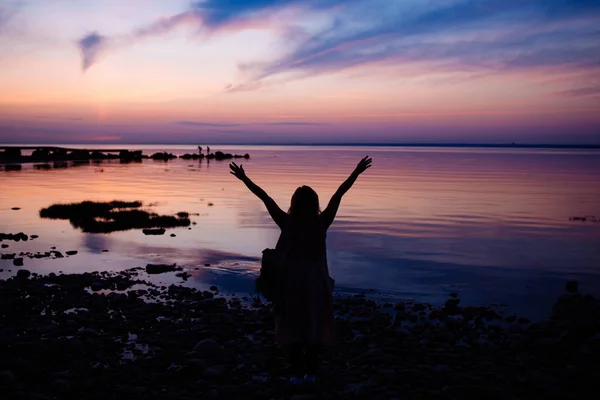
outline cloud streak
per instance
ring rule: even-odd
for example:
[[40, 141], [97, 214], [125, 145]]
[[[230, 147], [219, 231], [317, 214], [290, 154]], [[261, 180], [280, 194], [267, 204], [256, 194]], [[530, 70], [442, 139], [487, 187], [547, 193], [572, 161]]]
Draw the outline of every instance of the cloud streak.
[[[600, 15], [600, 4], [596, 1], [573, 1], [551, 0], [526, 2], [510, 0], [466, 1], [438, 3], [439, 7], [406, 9], [392, 2], [374, 0], [356, 4], [337, 17], [337, 21], [330, 29], [307, 38], [289, 54], [267, 64], [245, 66], [256, 71], [255, 80], [260, 81], [275, 75], [292, 72], [312, 75], [332, 72], [375, 63], [405, 64], [418, 62], [442, 65], [445, 69], [500, 70], [563, 66], [567, 65], [582, 68], [597, 68], [600, 64], [600, 40], [597, 22]], [[378, 5], [379, 13], [370, 15], [363, 6], [368, 3], [373, 6]], [[352, 22], [361, 16], [369, 22], [358, 27]]]
[[241, 124], [231, 123], [213, 123], [209, 122], [193, 121], [176, 121], [175, 123], [180, 125], [198, 127], [236, 127], [242, 126]]
[[555, 93], [560, 96], [571, 97], [595, 96], [600, 96], [600, 85], [596, 86], [593, 86], [574, 89], [566, 90]]
[[15, 1], [11, 2], [7, 2], [4, 4], [0, 4], [0, 34], [2, 34], [5, 28], [8, 24], [11, 19], [15, 16], [22, 4], [20, 1]]
[[425, 65], [427, 71], [464, 72], [477, 75], [538, 69], [551, 70], [576, 70], [596, 72], [600, 69], [600, 3], [596, 0], [481, 0], [433, 1], [345, 0], [207, 0], [191, 4], [188, 10], [135, 29], [128, 35], [118, 38], [107, 38], [98, 33], [90, 33], [78, 41], [82, 56], [82, 66], [85, 70], [98, 61], [99, 56], [112, 47], [133, 45], [136, 41], [167, 33], [181, 26], [192, 26], [200, 33], [229, 30], [238, 31], [257, 24], [269, 28], [281, 25], [281, 12], [293, 10], [298, 25], [304, 16], [318, 16], [329, 23], [308, 35], [301, 25], [281, 32], [282, 47], [290, 50], [274, 59], [240, 65], [247, 79], [241, 83], [225, 88], [229, 93], [253, 90], [299, 78], [374, 66], [392, 68], [396, 66]]
[[[196, 28], [198, 33], [209, 33], [221, 30], [228, 30], [237, 31], [252, 27], [281, 27], [287, 25], [279, 19], [278, 12], [291, 7], [302, 9], [327, 9], [340, 4], [340, 0], [207, 0], [192, 3], [188, 10], [171, 16], [162, 18], [147, 25], [136, 28], [128, 34], [112, 38], [108, 38], [96, 32], [91, 32], [85, 35], [76, 42], [81, 54], [83, 71], [85, 71], [98, 61], [98, 54], [112, 48], [131, 46], [137, 42], [151, 37], [166, 34], [180, 27], [186, 26]], [[284, 30], [297, 31], [287, 26]], [[361, 0], [345, 0], [350, 3]]]
[[197, 121], [176, 121], [173, 123], [180, 125], [203, 128], [233, 128], [253, 126], [286, 126], [290, 127], [293, 126], [316, 127], [327, 127], [331, 124], [313, 122], [295, 121], [275, 122], [253, 123], [220, 123]]

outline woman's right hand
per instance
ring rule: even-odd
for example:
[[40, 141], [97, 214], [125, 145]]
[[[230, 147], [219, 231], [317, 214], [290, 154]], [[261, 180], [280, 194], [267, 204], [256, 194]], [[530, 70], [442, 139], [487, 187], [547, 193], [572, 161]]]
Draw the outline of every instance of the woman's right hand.
[[358, 164], [355, 169], [354, 172], [359, 175], [371, 167], [372, 160], [369, 156], [365, 156]]
[[238, 166], [235, 162], [233, 162], [229, 164], [231, 171], [229, 172], [238, 178], [238, 179], [242, 180], [246, 178], [247, 177], [242, 165]]

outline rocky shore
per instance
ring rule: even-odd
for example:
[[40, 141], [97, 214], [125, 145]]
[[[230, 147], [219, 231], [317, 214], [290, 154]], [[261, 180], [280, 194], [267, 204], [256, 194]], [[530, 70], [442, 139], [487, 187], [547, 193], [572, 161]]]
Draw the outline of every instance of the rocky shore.
[[[53, 167], [48, 164], [37, 164], [36, 169], [64, 168], [64, 164], [59, 164], [64, 161], [83, 162], [109, 160], [119, 160], [126, 163], [133, 162], [140, 162], [145, 159], [149, 159], [161, 161], [167, 161], [178, 158], [178, 156], [171, 153], [163, 152], [158, 152], [151, 155], [146, 155], [140, 150], [136, 151], [124, 150], [92, 150], [42, 146], [38, 148], [33, 148], [31, 155], [23, 155], [21, 147], [5, 147], [5, 151], [0, 151], [0, 164], [7, 163], [5, 167], [5, 171], [17, 171], [22, 169], [20, 165], [10, 163], [35, 162], [54, 162]], [[238, 154], [225, 153], [220, 151], [205, 154], [201, 153], [186, 154], [179, 156], [180, 159], [191, 160], [189, 159], [200, 160], [204, 159], [217, 161], [243, 158], [248, 160], [251, 156], [247, 153], [242, 155]], [[31, 149], [26, 146], [25, 149]]]
[[464, 399], [587, 398], [599, 377], [600, 335], [600, 303], [592, 297], [579, 294], [575, 283], [570, 283], [547, 320], [532, 323], [514, 316], [502, 317], [493, 309], [482, 307], [461, 307], [457, 296], [450, 297], [443, 308], [412, 302], [378, 303], [365, 295], [335, 296], [338, 345], [326, 350], [317, 385], [296, 387], [287, 382], [286, 353], [274, 343], [272, 307], [250, 298], [220, 295], [217, 287], [204, 291], [178, 286], [157, 286], [145, 281], [149, 277], [143, 267], [118, 273], [91, 273], [41, 276], [20, 269], [14, 277], [0, 282], [0, 379], [3, 399], [193, 399], [333, 399], [358, 398], [381, 399]]

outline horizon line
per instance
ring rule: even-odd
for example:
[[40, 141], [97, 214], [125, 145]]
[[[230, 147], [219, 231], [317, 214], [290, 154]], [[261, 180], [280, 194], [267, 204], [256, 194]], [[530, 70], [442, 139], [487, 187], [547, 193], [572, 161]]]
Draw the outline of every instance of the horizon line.
[[[299, 142], [295, 143], [243, 142], [232, 143], [202, 142], [201, 146], [311, 146], [370, 147], [462, 147], [485, 148], [542, 148], [585, 149], [600, 149], [600, 144], [572, 144], [524, 143], [520, 144], [516, 143], [455, 143], [457, 142], [425, 143], [385, 142], [376, 143], [368, 142], [340, 142], [318, 143], [305, 143]], [[0, 143], [0, 146], [4, 147], [11, 146], [11, 147], [39, 145], [93, 145], [91, 146], [106, 145], [131, 146], [142, 145], [198, 146], [198, 142], [149, 142], [137, 143], [115, 142], [78, 142], [71, 141], [67, 142], [49, 142], [43, 143], [37, 142], [23, 143]]]

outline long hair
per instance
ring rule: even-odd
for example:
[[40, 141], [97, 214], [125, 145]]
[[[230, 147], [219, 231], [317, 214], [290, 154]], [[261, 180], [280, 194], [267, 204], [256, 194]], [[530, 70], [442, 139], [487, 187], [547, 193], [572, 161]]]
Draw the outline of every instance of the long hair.
[[297, 188], [292, 197], [290, 206], [288, 213], [293, 219], [299, 221], [315, 219], [320, 213], [318, 194], [309, 186], [302, 186]]

